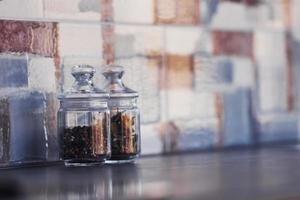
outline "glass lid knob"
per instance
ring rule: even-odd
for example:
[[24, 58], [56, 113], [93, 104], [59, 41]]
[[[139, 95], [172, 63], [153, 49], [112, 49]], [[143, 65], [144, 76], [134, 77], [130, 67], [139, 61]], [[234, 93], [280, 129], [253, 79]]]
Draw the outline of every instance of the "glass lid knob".
[[125, 86], [122, 80], [122, 78], [124, 74], [124, 68], [121, 66], [114, 65], [110, 65], [106, 67], [103, 73], [103, 74], [107, 81], [107, 83], [105, 87], [105, 91], [109, 92], [111, 97], [137, 97], [138, 95], [139, 94], [135, 91]]
[[126, 89], [122, 81], [122, 78], [124, 74], [124, 70], [122, 66], [117, 66], [111, 65], [107, 67], [103, 73], [104, 76], [108, 82], [108, 84], [107, 86], [110, 91], [121, 92], [125, 90]]
[[88, 65], [77, 65], [72, 68], [72, 72], [71, 73], [75, 79], [75, 81], [72, 88], [73, 92], [81, 92], [85, 93], [94, 92], [95, 90], [94, 85], [92, 79], [95, 73], [95, 69], [92, 66]]

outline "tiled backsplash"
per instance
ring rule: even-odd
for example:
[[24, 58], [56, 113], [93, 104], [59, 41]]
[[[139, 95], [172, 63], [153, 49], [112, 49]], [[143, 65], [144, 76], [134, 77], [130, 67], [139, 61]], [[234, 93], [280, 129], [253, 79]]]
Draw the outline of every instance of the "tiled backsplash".
[[142, 114], [142, 155], [189, 150], [218, 148], [276, 142], [298, 142], [298, 119], [300, 75], [300, 1], [294, 0], [112, 0], [0, 0], [0, 158], [0, 162], [5, 163], [9, 161], [58, 160], [57, 151], [56, 112], [58, 108], [56, 94], [71, 87], [73, 81], [70, 72], [72, 65], [86, 63], [95, 66], [97, 71], [95, 81], [98, 87], [103, 87], [103, 78], [101, 74], [104, 64], [113, 63], [123, 65], [126, 71], [125, 81], [128, 86], [140, 92], [139, 104]]

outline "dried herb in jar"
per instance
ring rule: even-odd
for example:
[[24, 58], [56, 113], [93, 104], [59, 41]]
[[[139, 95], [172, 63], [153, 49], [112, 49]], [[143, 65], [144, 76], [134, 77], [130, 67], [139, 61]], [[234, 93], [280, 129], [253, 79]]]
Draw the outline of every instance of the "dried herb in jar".
[[111, 159], [126, 159], [126, 157], [131, 158], [129, 157], [134, 156], [139, 153], [138, 152], [138, 136], [136, 133], [135, 126], [136, 120], [135, 116], [132, 116], [132, 115], [125, 112], [121, 112], [117, 111], [117, 113], [111, 116], [111, 148], [112, 154]]
[[104, 89], [110, 94], [108, 105], [111, 115], [111, 156], [110, 160], [113, 160], [112, 163], [116, 163], [129, 162], [133, 161], [139, 156], [140, 150], [140, 131], [139, 110], [137, 106], [138, 92], [133, 90], [129, 88], [123, 83], [122, 78], [125, 72], [123, 67], [114, 65], [108, 65], [103, 73], [107, 81], [107, 84]]
[[61, 157], [65, 160], [72, 159], [85, 160], [102, 158], [106, 155], [108, 151], [107, 146], [107, 138], [106, 119], [101, 120], [103, 121], [99, 121], [95, 125], [91, 126], [80, 126], [69, 128], [65, 128], [63, 133], [62, 140], [62, 155]]
[[95, 115], [94, 118], [94, 125], [92, 126], [93, 132], [93, 153], [96, 154], [107, 154], [108, 152], [108, 145], [107, 145], [109, 141], [107, 140], [110, 139], [106, 136], [108, 136], [107, 129], [107, 116]]

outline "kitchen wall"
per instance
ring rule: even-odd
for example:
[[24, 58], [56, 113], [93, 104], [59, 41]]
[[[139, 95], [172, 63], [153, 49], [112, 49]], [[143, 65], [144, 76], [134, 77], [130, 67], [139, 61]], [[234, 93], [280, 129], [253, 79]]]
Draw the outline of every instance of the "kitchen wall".
[[76, 64], [88, 63], [96, 67], [97, 73], [95, 80], [97, 86], [102, 87], [104, 81], [101, 73], [104, 64], [119, 64], [124, 66], [126, 71], [125, 80], [128, 86], [140, 92], [139, 106], [142, 114], [142, 154], [154, 154], [190, 150], [224, 148], [236, 146], [253, 145], [280, 142], [297, 142], [299, 138], [298, 133], [298, 122], [300, 71], [300, 1], [294, 0], [112, 0], [0, 0], [0, 162], [4, 164], [8, 162], [57, 160], [56, 112], [58, 108], [57, 93], [68, 90], [73, 82], [70, 72], [71, 67]]

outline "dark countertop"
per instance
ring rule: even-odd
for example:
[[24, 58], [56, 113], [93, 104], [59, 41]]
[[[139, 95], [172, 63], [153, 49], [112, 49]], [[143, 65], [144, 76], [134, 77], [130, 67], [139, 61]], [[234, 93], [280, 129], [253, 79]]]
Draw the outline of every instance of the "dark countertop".
[[278, 146], [262, 149], [242, 150], [220, 152], [200, 153], [147, 157], [141, 158], [136, 164], [106, 165], [95, 167], [73, 168], [66, 168], [61, 165], [4, 170], [0, 170], [0, 196], [18, 193], [30, 199], [200, 199], [233, 200], [237, 199], [246, 200], [300, 200], [300, 148], [296, 146]]

